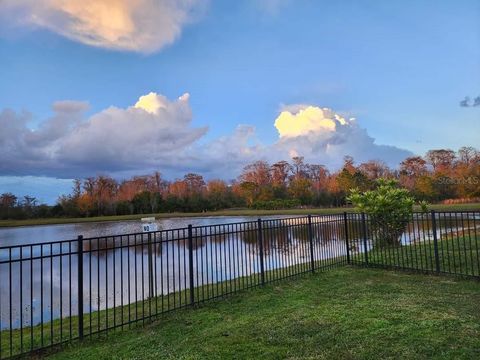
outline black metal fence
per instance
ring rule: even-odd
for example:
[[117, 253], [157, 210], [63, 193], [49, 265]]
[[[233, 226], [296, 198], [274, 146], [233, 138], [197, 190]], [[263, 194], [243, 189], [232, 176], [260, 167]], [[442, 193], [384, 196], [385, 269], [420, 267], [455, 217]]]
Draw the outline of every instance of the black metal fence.
[[363, 214], [348, 213], [333, 215], [311, 216], [194, 227], [130, 234], [60, 241], [0, 247], [0, 359], [7, 358], [71, 341], [130, 327], [137, 323], [142, 323], [167, 312], [296, 275], [351, 264], [394, 268], [480, 277], [480, 212], [416, 213], [396, 245], [378, 247], [378, 225]]
[[131, 326], [135, 323], [147, 321], [160, 314], [296, 275], [345, 264], [347, 251], [344, 239], [344, 216], [340, 215], [313, 216], [194, 227], [131, 234], [78, 239], [45, 243], [0, 247], [0, 358], [6, 358], [70, 341]]
[[348, 225], [349, 233], [354, 235], [350, 237], [350, 256], [352, 264], [417, 271], [428, 273], [460, 275], [467, 277], [480, 278], [480, 212], [476, 211], [452, 212], [438, 212], [432, 211], [425, 213], [414, 213], [411, 221], [398, 239], [398, 243], [387, 246], [381, 242], [382, 229], [364, 214], [348, 214]]

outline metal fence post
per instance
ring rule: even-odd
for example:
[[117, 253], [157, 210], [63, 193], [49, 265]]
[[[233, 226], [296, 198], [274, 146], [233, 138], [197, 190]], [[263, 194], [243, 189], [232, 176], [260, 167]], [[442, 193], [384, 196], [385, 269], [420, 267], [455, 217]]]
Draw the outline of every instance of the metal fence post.
[[368, 259], [368, 257], [367, 234], [367, 230], [365, 213], [363, 213], [361, 214], [362, 222], [363, 238], [364, 246], [365, 262], [368, 267], [369, 262]]
[[435, 264], [435, 268], [437, 273], [440, 273], [440, 264], [438, 246], [437, 231], [436, 220], [435, 211], [431, 210], [432, 229], [433, 235], [434, 248]]
[[260, 218], [257, 220], [258, 226], [258, 237], [260, 256], [260, 262], [261, 280], [261, 284], [264, 285], [265, 283], [264, 259], [264, 255], [263, 236], [262, 225], [262, 221]]
[[151, 232], [148, 232], [148, 244], [147, 242], [148, 250], [148, 262], [149, 282], [149, 296], [150, 298], [154, 297], [154, 282], [153, 261]]
[[314, 272], [315, 268], [314, 249], [313, 238], [312, 219], [311, 215], [308, 215], [308, 235], [310, 246], [311, 267], [311, 271]]
[[84, 327], [83, 314], [84, 310], [83, 303], [83, 248], [83, 236], [79, 235], [77, 239], [77, 263], [78, 295], [78, 327], [79, 339], [82, 340], [84, 336]]
[[348, 221], [347, 212], [344, 212], [344, 225], [345, 237], [346, 249], [347, 263], [350, 264], [351, 264], [350, 254], [350, 250], [348, 232]]
[[195, 301], [194, 296], [194, 279], [193, 258], [193, 235], [192, 226], [190, 223], [188, 226], [188, 235], [189, 257], [189, 276], [190, 298], [190, 304], [193, 305]]

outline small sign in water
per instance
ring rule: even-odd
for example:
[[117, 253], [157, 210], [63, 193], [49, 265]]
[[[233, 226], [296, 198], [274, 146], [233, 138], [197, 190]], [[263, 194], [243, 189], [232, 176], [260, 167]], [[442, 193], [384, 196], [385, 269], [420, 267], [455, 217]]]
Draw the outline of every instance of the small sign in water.
[[148, 217], [144, 218], [141, 218], [142, 224], [142, 231], [145, 232], [153, 232], [158, 230], [157, 225], [155, 222], [155, 217]]

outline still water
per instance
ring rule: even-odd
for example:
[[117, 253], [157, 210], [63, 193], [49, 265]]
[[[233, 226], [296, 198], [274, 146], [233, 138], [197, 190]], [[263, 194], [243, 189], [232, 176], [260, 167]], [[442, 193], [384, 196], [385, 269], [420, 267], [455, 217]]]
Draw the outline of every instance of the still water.
[[[83, 248], [83, 295], [84, 312], [91, 312], [147, 299], [150, 295], [149, 286], [154, 285], [154, 296], [173, 294], [189, 288], [189, 252], [193, 254], [194, 287], [222, 282], [241, 277], [247, 277], [260, 272], [260, 256], [255, 217], [205, 217], [201, 218], [182, 218], [157, 220], [158, 230], [168, 230], [161, 233], [152, 234], [152, 248], [146, 246], [147, 235], [112, 236], [119, 234], [140, 233], [142, 221], [91, 223], [24, 227], [0, 229], [0, 329], [25, 327], [77, 314], [78, 304], [78, 261], [76, 241], [58, 242], [67, 239], [76, 239], [79, 234], [84, 235]], [[264, 267], [265, 271], [307, 263], [311, 262], [311, 256], [305, 217], [274, 216], [262, 218], [267, 229], [263, 234]], [[318, 223], [314, 224], [315, 260], [332, 259], [346, 254], [345, 244], [341, 236], [341, 225], [338, 216], [334, 218], [317, 219]], [[186, 240], [187, 233], [184, 228], [189, 224], [203, 228], [195, 230], [195, 239], [191, 251]]]
[[[30, 226], [22, 227], [0, 228], [0, 247], [7, 246], [76, 239], [78, 235], [83, 235], [84, 238], [141, 232], [142, 230], [140, 219], [139, 220], [124, 221], [85, 223], [53, 225]], [[194, 226], [202, 226], [229, 223], [237, 222], [256, 221], [257, 217], [239, 216], [217, 216], [213, 217], [184, 217], [164, 219], [157, 219], [156, 222], [159, 230], [180, 228], [187, 227], [190, 223]], [[278, 218], [283, 218], [288, 217], [279, 215], [272, 217], [265, 216], [261, 219]]]

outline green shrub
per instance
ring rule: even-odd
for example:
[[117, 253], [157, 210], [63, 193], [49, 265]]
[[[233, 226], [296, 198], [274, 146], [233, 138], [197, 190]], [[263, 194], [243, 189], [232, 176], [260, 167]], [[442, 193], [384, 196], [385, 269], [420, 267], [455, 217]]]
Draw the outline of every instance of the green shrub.
[[278, 199], [274, 200], [262, 201], [257, 201], [253, 203], [251, 207], [258, 210], [274, 210], [287, 209], [294, 208], [300, 206], [300, 201], [296, 199]]
[[[370, 228], [375, 237], [375, 246], [381, 247], [392, 246], [399, 246], [402, 235], [412, 217], [413, 209], [415, 202], [414, 198], [407, 189], [398, 187], [397, 181], [384, 179], [377, 179], [377, 184], [376, 189], [362, 192], [357, 189], [351, 190], [347, 199], [356, 206], [358, 210], [367, 214], [370, 221]], [[423, 210], [426, 211], [426, 203], [420, 203]]]

